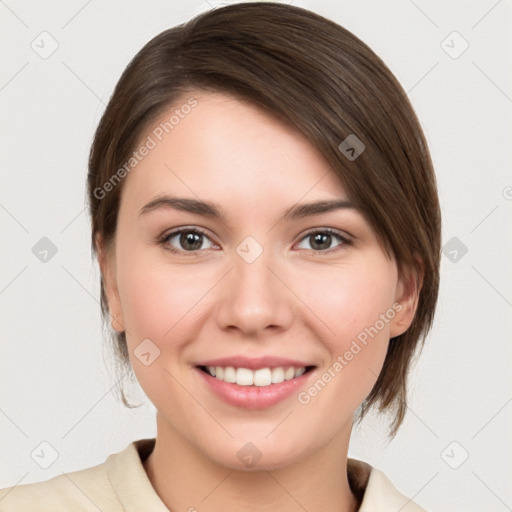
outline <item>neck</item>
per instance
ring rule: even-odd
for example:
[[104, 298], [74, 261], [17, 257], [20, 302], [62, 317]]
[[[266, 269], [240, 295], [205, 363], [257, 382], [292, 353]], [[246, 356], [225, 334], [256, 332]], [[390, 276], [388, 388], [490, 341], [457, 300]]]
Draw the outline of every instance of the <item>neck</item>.
[[162, 421], [157, 414], [157, 434], [154, 450], [142, 464], [157, 494], [170, 511], [233, 512], [237, 510], [295, 512], [299, 510], [333, 512], [356, 512], [359, 504], [349, 485], [347, 473], [347, 457], [350, 428], [347, 434], [334, 439], [319, 450], [283, 467], [247, 470], [226, 467], [208, 457]]

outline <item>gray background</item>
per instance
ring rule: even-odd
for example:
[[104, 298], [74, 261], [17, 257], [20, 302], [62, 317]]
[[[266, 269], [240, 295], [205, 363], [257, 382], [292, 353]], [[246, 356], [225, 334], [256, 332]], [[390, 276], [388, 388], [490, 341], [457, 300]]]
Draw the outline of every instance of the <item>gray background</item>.
[[[87, 156], [92, 135], [115, 84], [130, 59], [152, 36], [222, 2], [204, 1], [37, 1], [0, 0], [2, 64], [0, 75], [0, 105], [3, 122], [0, 143], [2, 185], [0, 191], [1, 251], [0, 290], [1, 331], [0, 386], [0, 488], [43, 480], [100, 463], [135, 439], [155, 436], [154, 406], [136, 388], [132, 397], [145, 400], [144, 407], [127, 411], [111, 393], [115, 382], [111, 355], [104, 346], [100, 325], [99, 269], [90, 257], [89, 218], [84, 204]], [[511, 476], [512, 391], [509, 376], [511, 369], [511, 242], [512, 176], [510, 172], [512, 85], [511, 72], [511, 1], [306, 1], [292, 2], [335, 20], [366, 42], [386, 62], [408, 93], [424, 128], [437, 172], [443, 216], [442, 282], [435, 326], [411, 377], [410, 405], [405, 423], [393, 443], [386, 443], [384, 419], [370, 417], [354, 435], [349, 454], [382, 469], [400, 490], [430, 511], [512, 511]], [[50, 239], [57, 252], [43, 253]]]

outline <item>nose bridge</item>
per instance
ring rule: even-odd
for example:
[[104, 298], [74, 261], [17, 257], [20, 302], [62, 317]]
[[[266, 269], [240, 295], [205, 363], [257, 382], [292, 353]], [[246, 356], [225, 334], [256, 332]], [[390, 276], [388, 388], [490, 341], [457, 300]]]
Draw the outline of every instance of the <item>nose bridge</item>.
[[221, 328], [235, 327], [247, 334], [254, 334], [270, 326], [284, 328], [290, 322], [292, 314], [290, 300], [290, 294], [286, 292], [286, 288], [276, 276], [273, 267], [277, 266], [273, 251], [265, 248], [254, 237], [248, 237], [237, 246], [232, 262], [233, 266], [228, 279], [228, 285], [223, 296], [218, 318]]

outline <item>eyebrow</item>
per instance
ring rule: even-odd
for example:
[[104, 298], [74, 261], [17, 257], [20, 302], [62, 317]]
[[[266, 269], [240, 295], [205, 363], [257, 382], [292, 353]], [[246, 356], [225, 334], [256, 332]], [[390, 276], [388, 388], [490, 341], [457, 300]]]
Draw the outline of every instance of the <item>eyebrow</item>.
[[[216, 218], [226, 223], [226, 216], [222, 213], [222, 209], [216, 203], [208, 201], [204, 201], [191, 198], [184, 198], [165, 196], [159, 196], [151, 201], [141, 208], [138, 215], [140, 216], [159, 209], [174, 209], [211, 218]], [[335, 200], [326, 200], [309, 203], [296, 204], [286, 210], [283, 215], [283, 220], [287, 221], [325, 213], [341, 209], [352, 209], [356, 210], [356, 208], [350, 201], [337, 199]]]

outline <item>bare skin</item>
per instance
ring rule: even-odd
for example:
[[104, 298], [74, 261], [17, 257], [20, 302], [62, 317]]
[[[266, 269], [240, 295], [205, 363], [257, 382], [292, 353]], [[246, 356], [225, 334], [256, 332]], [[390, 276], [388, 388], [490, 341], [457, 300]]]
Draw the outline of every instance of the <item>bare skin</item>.
[[[173, 511], [230, 512], [237, 510], [294, 512], [313, 511], [353, 512], [359, 507], [347, 481], [347, 455], [354, 413], [371, 390], [383, 365], [390, 338], [403, 333], [413, 321], [419, 289], [399, 279], [395, 262], [386, 256], [369, 224], [357, 209], [345, 208], [301, 218], [283, 219], [284, 212], [293, 205], [333, 199], [349, 200], [335, 173], [312, 145], [296, 130], [247, 103], [223, 94], [195, 91], [174, 104], [139, 140], [143, 140], [191, 95], [197, 99], [197, 104], [148, 154], [124, 180], [114, 251], [105, 252], [99, 239], [101, 265], [111, 314], [118, 313], [113, 328], [126, 332], [132, 366], [142, 388], [157, 409], [157, 432], [155, 449], [143, 464], [151, 483], [166, 506]], [[198, 361], [241, 354], [252, 357], [270, 355], [300, 359], [316, 367], [301, 390], [308, 390], [351, 346], [357, 335], [392, 309], [394, 314], [374, 336], [307, 405], [298, 401], [297, 393], [270, 407], [255, 411], [228, 404], [208, 388], [195, 365]], [[224, 220], [164, 207], [139, 214], [144, 205], [162, 195], [216, 202], [225, 216]], [[192, 251], [178, 234], [159, 244], [160, 238], [178, 227], [199, 228], [206, 232]], [[147, 338], [160, 350], [160, 355], [147, 367], [134, 354], [135, 348]], [[250, 264], [235, 249], [250, 235], [264, 251]], [[236, 454], [250, 441], [262, 455], [256, 465], [250, 468]], [[332, 228], [349, 242], [344, 242], [335, 235], [315, 244], [323, 228]]]

